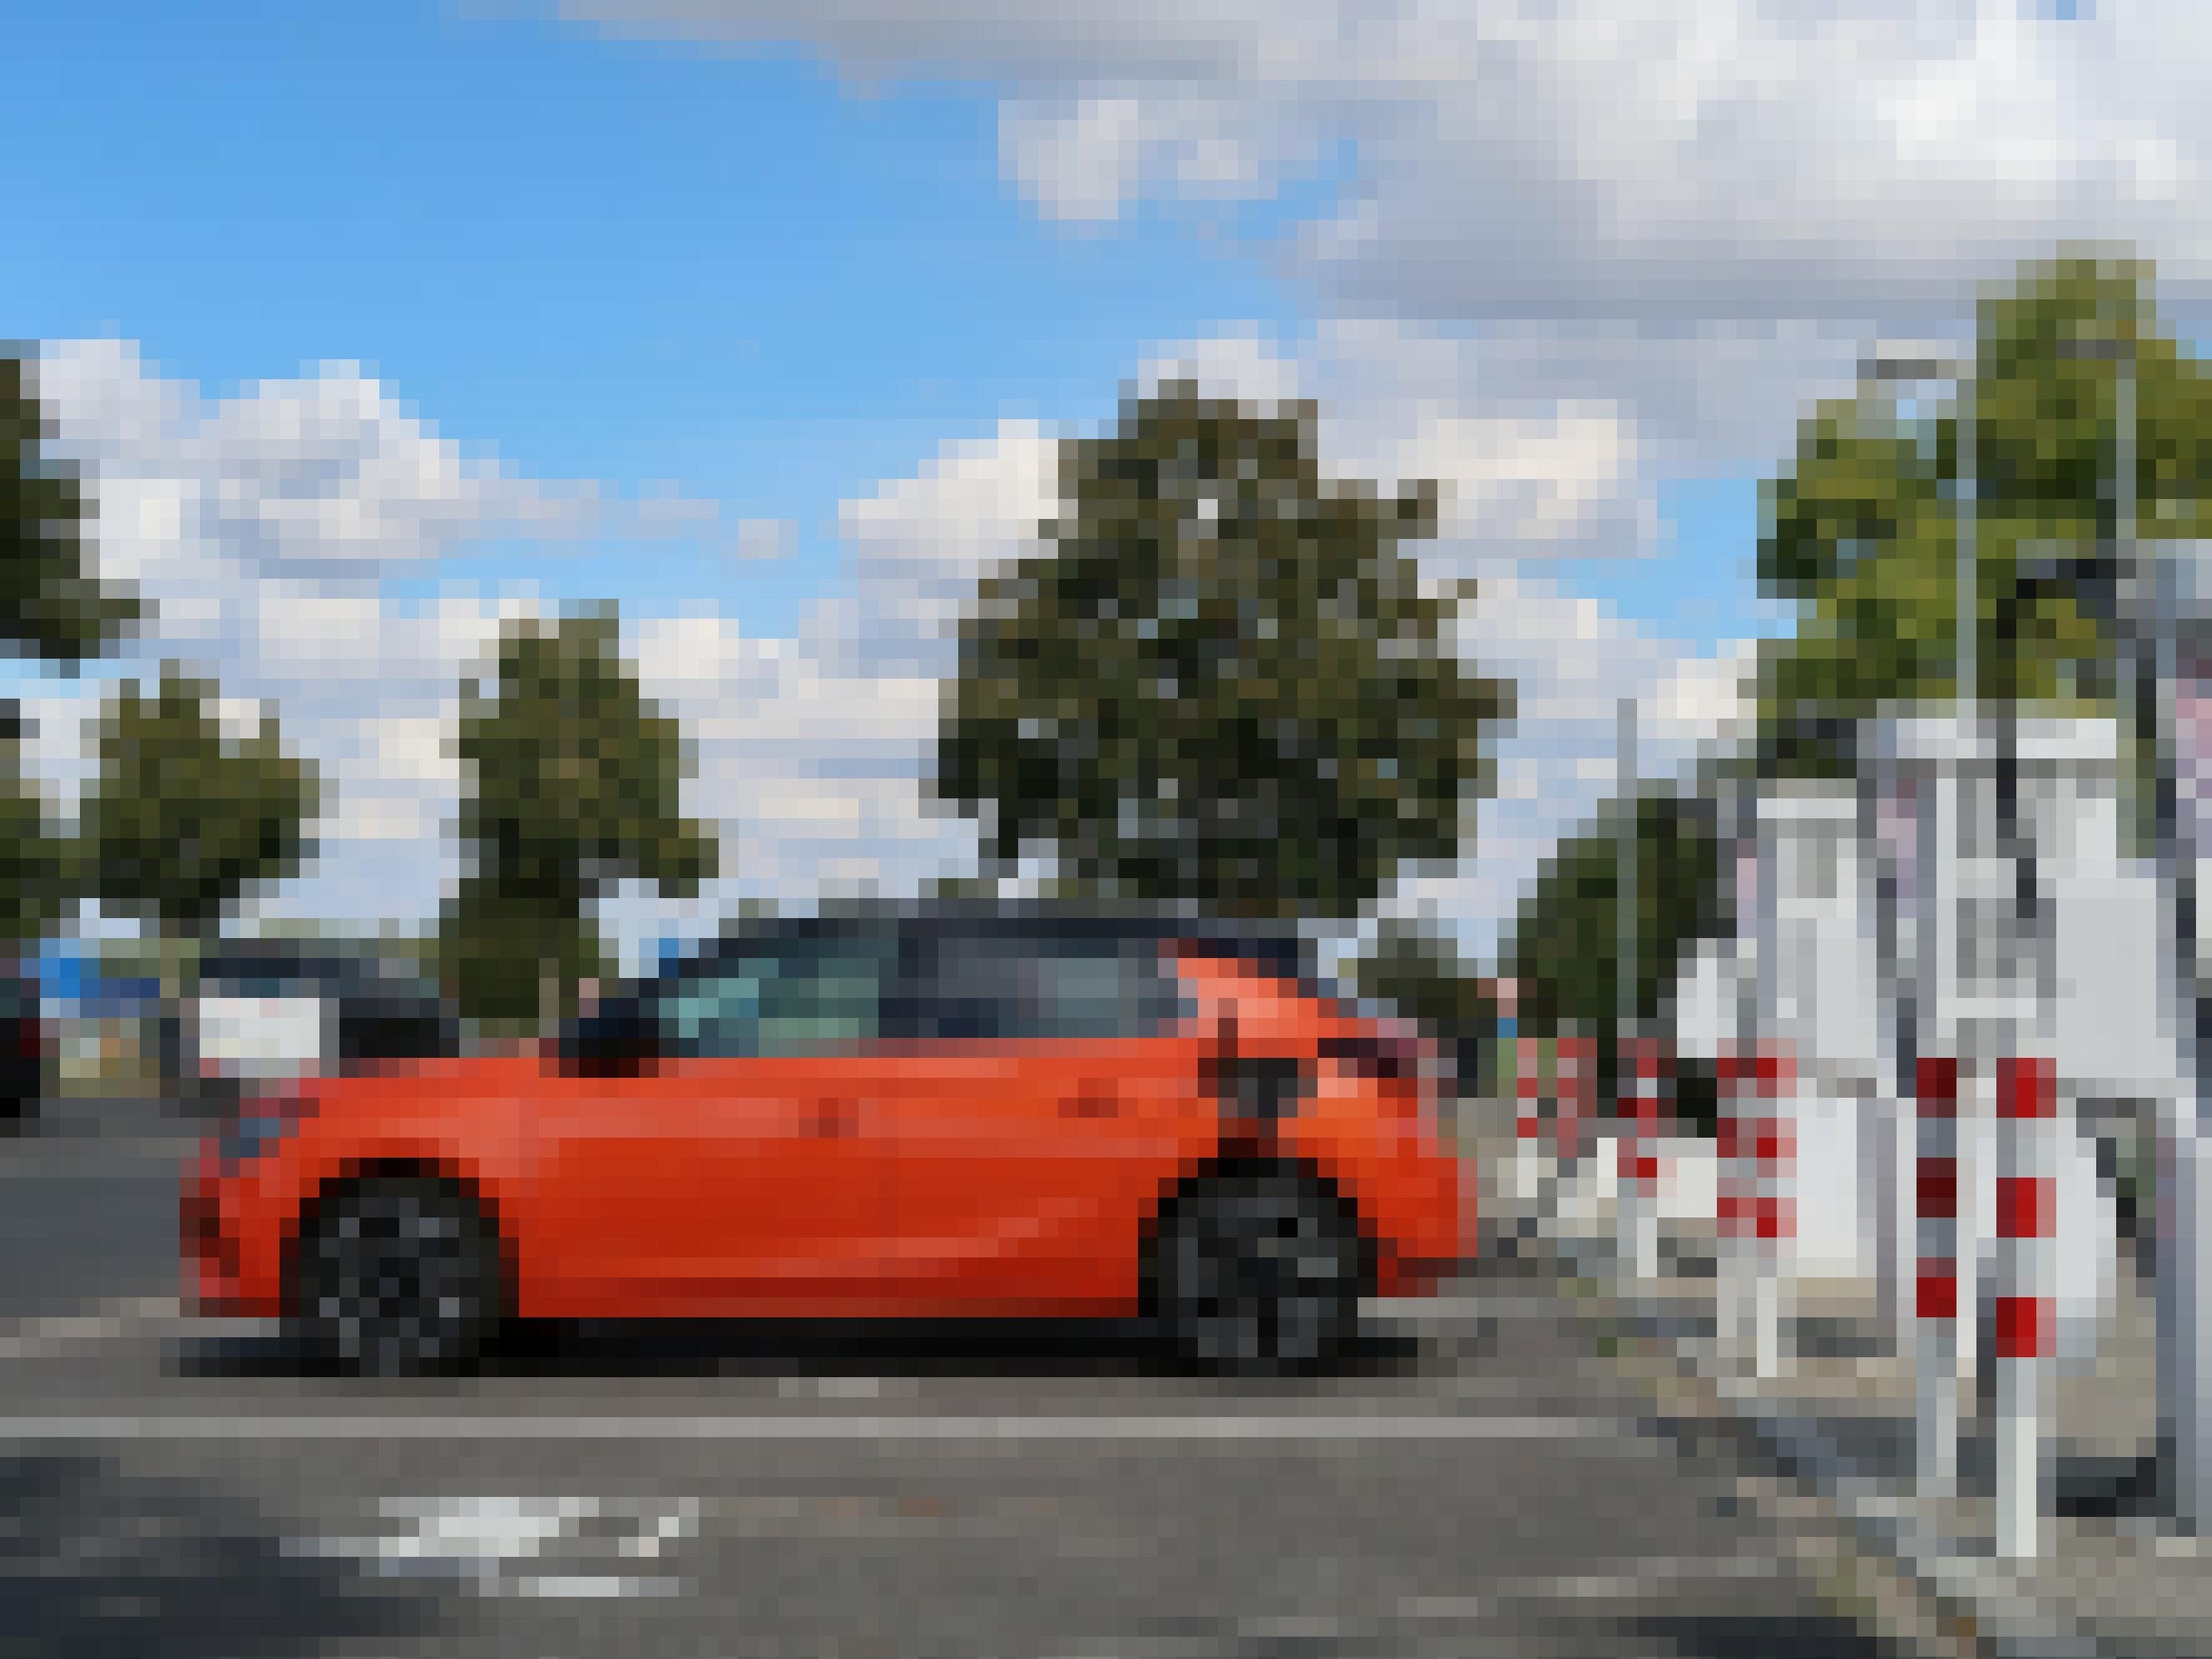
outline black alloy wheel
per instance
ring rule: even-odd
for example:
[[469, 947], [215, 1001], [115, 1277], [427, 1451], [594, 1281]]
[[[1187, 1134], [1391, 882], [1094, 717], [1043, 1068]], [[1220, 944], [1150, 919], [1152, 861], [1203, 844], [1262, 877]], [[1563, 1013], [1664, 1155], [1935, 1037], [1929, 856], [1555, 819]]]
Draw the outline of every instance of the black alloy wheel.
[[377, 1376], [422, 1375], [465, 1369], [480, 1358], [506, 1312], [498, 1235], [477, 1203], [450, 1184], [422, 1176], [368, 1176], [324, 1198], [303, 1231], [296, 1258], [295, 1308], [301, 1331], [315, 1354], [347, 1372]]
[[1342, 1355], [1357, 1333], [1359, 1300], [1366, 1279], [1365, 1251], [1357, 1225], [1341, 1201], [1314, 1180], [1291, 1170], [1265, 1169], [1217, 1175], [1184, 1194], [1161, 1220], [1156, 1261], [1155, 1306], [1164, 1336], [1179, 1359], [1207, 1370], [1231, 1375], [1290, 1376], [1327, 1366]]

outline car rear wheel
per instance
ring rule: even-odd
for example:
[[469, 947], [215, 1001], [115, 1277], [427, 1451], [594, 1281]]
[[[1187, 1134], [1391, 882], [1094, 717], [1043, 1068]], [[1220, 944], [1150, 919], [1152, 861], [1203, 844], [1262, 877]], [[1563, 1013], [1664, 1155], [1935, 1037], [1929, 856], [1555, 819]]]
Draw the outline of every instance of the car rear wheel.
[[1356, 1334], [1359, 1298], [1365, 1279], [1364, 1244], [1346, 1206], [1322, 1186], [1291, 1170], [1261, 1170], [1213, 1176], [1183, 1195], [1161, 1220], [1153, 1294], [1163, 1335], [1178, 1358], [1206, 1370], [1230, 1374], [1281, 1375], [1322, 1367], [1340, 1357]]
[[302, 1232], [297, 1260], [295, 1310], [303, 1334], [316, 1353], [345, 1370], [368, 1376], [418, 1375], [465, 1368], [481, 1357], [504, 1313], [498, 1235], [477, 1204], [447, 1182], [414, 1176], [373, 1176], [355, 1182], [324, 1200]]

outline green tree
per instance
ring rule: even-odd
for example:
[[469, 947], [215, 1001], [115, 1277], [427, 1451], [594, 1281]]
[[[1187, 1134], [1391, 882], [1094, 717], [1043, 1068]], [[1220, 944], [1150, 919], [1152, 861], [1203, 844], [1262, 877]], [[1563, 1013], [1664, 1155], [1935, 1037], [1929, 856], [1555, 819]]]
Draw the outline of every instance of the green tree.
[[1474, 1079], [1478, 1050], [1496, 1035], [1497, 1012], [1491, 988], [1451, 941], [1427, 927], [1394, 921], [1382, 925], [1374, 943], [1350, 964], [1346, 976], [1358, 996], [1382, 1003], [1419, 1024], [1452, 1049], [1466, 1078]]
[[74, 475], [40, 455], [46, 428], [40, 405], [30, 390], [26, 362], [18, 356], [0, 355], [0, 607], [6, 614], [0, 637], [14, 653], [68, 666], [100, 653], [140, 617], [140, 606], [130, 597], [100, 584], [87, 566], [82, 527], [92, 511]]
[[[74, 475], [40, 453], [47, 427], [21, 357], [0, 354], [0, 650], [66, 667], [102, 650], [137, 621], [141, 609], [130, 597], [100, 585], [87, 568], [82, 527], [92, 510]], [[52, 826], [42, 794], [21, 770], [21, 720], [12, 702], [0, 709], [6, 727], [0, 746], [0, 945], [19, 948], [44, 935], [70, 909], [78, 893], [75, 848]]]
[[[2117, 351], [2135, 363], [2138, 538], [2203, 537], [2212, 514], [2212, 377], [2158, 325], [2148, 263], [2071, 253], [2029, 265], [1980, 305], [1972, 374], [1978, 696], [1984, 700], [2034, 702], [2057, 713], [2094, 713], [2112, 707], [2113, 638], [2081, 586], [2037, 569], [2055, 555], [2082, 553], [2115, 529], [2118, 363], [2081, 349]], [[1957, 531], [1961, 453], [1955, 403], [1923, 418], [1894, 419], [1887, 395], [1820, 403], [1802, 424], [1791, 469], [1765, 489], [1759, 573], [1768, 589], [1800, 607], [1796, 633], [1766, 649], [1759, 678], [1761, 769], [1796, 775], [1847, 775], [1856, 721], [1906, 703], [1955, 698], [1958, 656]]]
[[63, 915], [76, 890], [74, 842], [53, 827], [43, 796], [21, 768], [20, 740], [10, 714], [9, 727], [0, 734], [0, 951], [18, 951], [46, 935]]
[[1043, 528], [1049, 550], [986, 580], [966, 621], [938, 748], [937, 793], [981, 823], [987, 860], [1006, 868], [1030, 852], [1051, 852], [1068, 884], [1101, 896], [1189, 903], [1248, 917], [1346, 917], [1360, 911], [1405, 863], [1456, 858], [1490, 769], [1481, 744], [1487, 726], [1510, 712], [1510, 688], [1468, 671], [1443, 645], [1449, 605], [1427, 594], [1401, 544], [1434, 533], [1435, 491], [1424, 485], [1386, 501], [1370, 485], [1324, 479], [1315, 460], [1310, 405], [1262, 412], [1173, 384], [1127, 407], [1113, 434], [1069, 445], [1063, 459], [1063, 514]]
[[666, 893], [690, 893], [717, 871], [717, 846], [711, 830], [682, 815], [678, 796], [693, 762], [677, 721], [648, 702], [620, 651], [618, 618], [611, 608], [548, 624], [526, 621], [502, 639], [493, 691], [468, 688], [457, 750], [471, 786], [458, 823], [471, 865], [441, 920], [440, 977], [465, 1014], [484, 1020], [526, 1021], [573, 1007], [576, 981], [604, 969], [594, 911], [603, 896], [626, 878], [652, 883]]
[[[1570, 1022], [1600, 1034], [1613, 1032], [1620, 1017], [1620, 801], [1603, 806], [1592, 825], [1563, 840], [1541, 868], [1500, 954], [1501, 971], [1521, 981], [1520, 1028], [1528, 1034], [1555, 1031]], [[1636, 800], [1637, 1019], [1659, 1018], [1675, 978], [1684, 942], [1727, 931], [1718, 838], [1701, 802], [1668, 792], [1650, 791]]]
[[169, 940], [206, 939], [246, 892], [294, 875], [313, 848], [307, 829], [322, 811], [322, 787], [313, 765], [284, 752], [274, 720], [264, 720], [252, 736], [227, 734], [216, 716], [216, 687], [166, 665], [153, 694], [129, 685], [116, 692], [101, 718], [95, 744], [99, 770], [82, 807], [79, 842], [91, 889], [105, 905], [152, 922]]

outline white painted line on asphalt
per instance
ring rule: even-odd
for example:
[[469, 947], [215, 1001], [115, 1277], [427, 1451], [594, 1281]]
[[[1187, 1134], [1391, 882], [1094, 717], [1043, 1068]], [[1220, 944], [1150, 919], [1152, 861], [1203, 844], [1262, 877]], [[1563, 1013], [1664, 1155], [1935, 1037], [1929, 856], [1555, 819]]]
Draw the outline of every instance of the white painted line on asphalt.
[[386, 1413], [221, 1415], [210, 1413], [16, 1414], [0, 1416], [0, 1443], [70, 1441], [675, 1440], [872, 1442], [1133, 1442], [1631, 1441], [1630, 1426], [1601, 1418], [1358, 1413], [981, 1415], [488, 1415], [479, 1412], [446, 1415]]
[[94, 1312], [38, 1317], [11, 1322], [0, 1330], [0, 1359], [32, 1357], [112, 1339], [153, 1322], [182, 1316], [179, 1297], [122, 1298], [103, 1304]]
[[1749, 1580], [1766, 1582], [1788, 1576], [1783, 1561], [1772, 1555], [1749, 1553], [1731, 1557], [1651, 1558], [1638, 1561], [1624, 1572], [1521, 1580], [1512, 1587], [1511, 1595], [1520, 1599], [1574, 1601], [1644, 1597], [1670, 1585], [1686, 1582]]

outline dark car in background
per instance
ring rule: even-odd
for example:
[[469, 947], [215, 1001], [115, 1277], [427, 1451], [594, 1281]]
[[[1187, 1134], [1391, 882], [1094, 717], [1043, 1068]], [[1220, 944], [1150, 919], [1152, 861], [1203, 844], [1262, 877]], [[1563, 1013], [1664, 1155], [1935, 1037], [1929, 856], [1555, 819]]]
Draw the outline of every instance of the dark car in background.
[[40, 987], [36, 976], [16, 963], [0, 969], [0, 1122], [21, 1123], [36, 1118], [41, 1100], [51, 1091], [53, 1052], [52, 1036], [42, 1013]]

